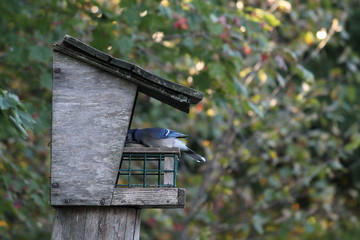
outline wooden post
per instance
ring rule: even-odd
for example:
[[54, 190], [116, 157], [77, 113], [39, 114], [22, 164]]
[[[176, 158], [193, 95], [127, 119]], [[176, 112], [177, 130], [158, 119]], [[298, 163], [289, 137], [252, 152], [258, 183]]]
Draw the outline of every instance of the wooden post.
[[141, 210], [136, 208], [110, 207], [57, 207], [53, 227], [52, 236], [51, 240], [101, 240], [105, 239], [118, 240], [138, 240], [140, 231], [140, 214]]

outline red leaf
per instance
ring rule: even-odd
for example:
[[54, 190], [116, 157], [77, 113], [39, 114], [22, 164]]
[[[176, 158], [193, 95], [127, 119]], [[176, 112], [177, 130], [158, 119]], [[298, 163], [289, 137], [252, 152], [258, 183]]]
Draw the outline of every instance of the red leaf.
[[244, 53], [247, 55], [251, 55], [252, 53], [252, 51], [250, 47], [246, 46], [244, 48]]
[[182, 231], [184, 229], [184, 225], [180, 223], [174, 223], [173, 226], [174, 230], [177, 231]]
[[238, 27], [242, 26], [241, 25], [241, 22], [239, 18], [234, 17], [233, 19], [233, 23]]
[[261, 61], [266, 61], [269, 57], [270, 56], [266, 53], [262, 53], [264, 54], [261, 54]]
[[229, 42], [230, 38], [229, 40], [229, 31], [227, 29], [223, 29], [225, 30], [219, 35], [221, 39], [225, 42]]
[[22, 204], [20, 202], [16, 201], [15, 203], [14, 201], [14, 207], [18, 209], [22, 207]]
[[147, 222], [151, 227], [155, 227], [157, 224], [157, 220], [154, 218], [152, 217], [148, 219]]
[[177, 19], [175, 23], [174, 24], [174, 28], [177, 29], [186, 30], [190, 27], [188, 27], [188, 22], [187, 18], [181, 16], [176, 14], [173, 15], [175, 19]]

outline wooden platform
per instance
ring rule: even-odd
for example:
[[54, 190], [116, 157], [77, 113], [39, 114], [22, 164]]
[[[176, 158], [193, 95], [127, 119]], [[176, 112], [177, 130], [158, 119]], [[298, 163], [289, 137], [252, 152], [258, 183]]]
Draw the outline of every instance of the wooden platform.
[[[115, 181], [116, 177], [114, 176], [113, 190], [110, 190], [110, 197], [98, 197], [96, 201], [93, 200], [82, 194], [76, 194], [80, 191], [70, 188], [62, 189], [63, 184], [56, 186], [52, 186], [51, 197], [51, 205], [55, 207], [58, 206], [114, 206], [144, 208], [184, 208], [186, 201], [186, 191], [182, 188], [167, 187], [157, 188], [143, 188], [139, 187], [133, 188], [115, 188]], [[138, 153], [143, 154], [147, 153], [170, 154], [180, 155], [179, 149], [175, 148], [156, 148], [140, 147], [136, 147], [124, 147], [123, 153]], [[81, 164], [80, 167], [90, 173], [94, 171], [93, 166], [88, 166], [85, 164]], [[101, 185], [89, 186], [85, 182], [84, 188], [96, 191], [96, 187], [101, 187]], [[96, 181], [102, 182], [101, 178]], [[73, 170], [77, 170], [76, 166]]]

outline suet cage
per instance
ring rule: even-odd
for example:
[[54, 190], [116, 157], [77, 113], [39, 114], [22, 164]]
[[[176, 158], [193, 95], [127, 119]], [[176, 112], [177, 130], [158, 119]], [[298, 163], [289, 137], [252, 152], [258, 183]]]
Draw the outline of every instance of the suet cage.
[[121, 165], [119, 169], [118, 175], [116, 183], [116, 187], [121, 188], [132, 188], [136, 187], [145, 188], [176, 187], [176, 183], [178, 170], [179, 160], [178, 155], [174, 153], [167, 153], [135, 152], [137, 151], [127, 152], [125, 150], [122, 156]]

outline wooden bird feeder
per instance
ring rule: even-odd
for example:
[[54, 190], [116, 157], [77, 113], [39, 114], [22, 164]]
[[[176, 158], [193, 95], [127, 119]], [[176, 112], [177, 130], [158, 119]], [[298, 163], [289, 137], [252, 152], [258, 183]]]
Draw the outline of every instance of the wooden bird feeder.
[[127, 132], [131, 123], [138, 91], [148, 95], [184, 112], [189, 112], [190, 105], [200, 102], [204, 93], [166, 80], [131, 63], [118, 59], [96, 49], [70, 36], [65, 36], [62, 42], [54, 45], [53, 60], [52, 140], [51, 187], [51, 204], [56, 210], [52, 239], [138, 239], [140, 226], [140, 208], [183, 208], [185, 204], [185, 189], [176, 187], [177, 163], [180, 149], [136, 147], [138, 148], [124, 147]]

